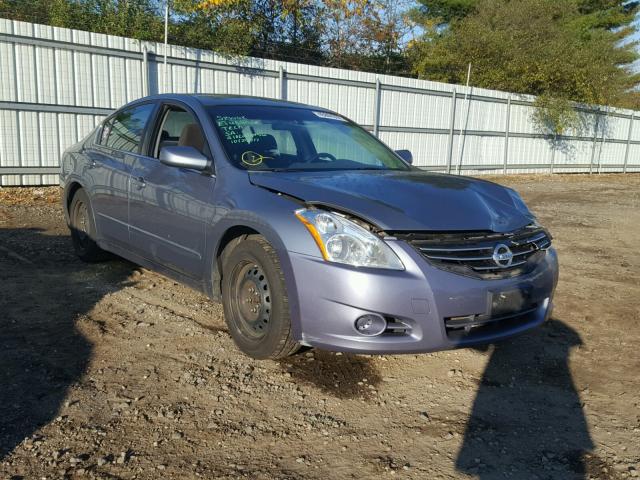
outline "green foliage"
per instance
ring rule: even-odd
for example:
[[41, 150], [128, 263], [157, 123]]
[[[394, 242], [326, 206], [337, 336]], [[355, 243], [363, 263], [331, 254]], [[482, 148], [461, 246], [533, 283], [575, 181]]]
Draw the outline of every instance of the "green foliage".
[[144, 40], [161, 40], [163, 35], [163, 21], [159, 15], [157, 2], [146, 0], [0, 0], [0, 13], [3, 17], [43, 24], [129, 37]]
[[[638, 58], [635, 42], [621, 42], [631, 31], [629, 26], [637, 10], [637, 5], [620, 1], [598, 0], [477, 0], [472, 11], [460, 18], [452, 19], [445, 28], [429, 28], [422, 39], [412, 44], [411, 55], [414, 72], [424, 78], [454, 83], [463, 83], [466, 77], [468, 64], [472, 64], [471, 83], [476, 86], [541, 96], [537, 115], [540, 124], [555, 126], [557, 132], [565, 130], [572, 122], [568, 111], [571, 101], [604, 105], [626, 105], [631, 90], [640, 80], [640, 76], [630, 72], [629, 65]], [[444, 3], [421, 0], [426, 5]]]
[[319, 6], [300, 0], [288, 5], [281, 1], [269, 0], [175, 0], [172, 5], [175, 24], [172, 28], [172, 42], [185, 44], [194, 47], [211, 49], [221, 53], [249, 55], [314, 63], [321, 57], [319, 37]]
[[412, 13], [415, 19], [422, 23], [428, 23], [428, 19], [438, 24], [445, 24], [457, 19], [463, 18], [473, 12], [479, 0], [418, 0], [419, 6], [414, 9]]
[[579, 125], [579, 117], [572, 105], [567, 99], [552, 96], [544, 94], [537, 97], [535, 103], [536, 107], [532, 119], [537, 129], [543, 133], [554, 136], [566, 134], [570, 129], [576, 129]]
[[412, 28], [405, 14], [414, 0], [321, 0], [323, 23], [321, 39], [326, 47], [327, 64], [333, 67], [373, 71], [384, 73], [406, 73], [409, 67], [404, 54], [406, 41]]

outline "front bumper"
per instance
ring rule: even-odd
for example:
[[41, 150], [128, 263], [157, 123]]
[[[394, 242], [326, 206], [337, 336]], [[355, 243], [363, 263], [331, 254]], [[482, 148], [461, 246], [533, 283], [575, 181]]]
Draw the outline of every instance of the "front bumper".
[[[438, 269], [431, 265], [414, 249], [404, 241], [388, 241], [405, 266], [405, 271], [357, 268], [326, 262], [320, 258], [288, 251], [297, 290], [297, 311], [293, 319], [300, 328], [300, 341], [304, 344], [329, 350], [376, 354], [429, 352], [493, 342], [523, 332], [544, 322], [551, 314], [553, 294], [558, 278], [558, 264], [555, 249], [549, 248], [536, 268], [528, 274], [512, 278], [487, 280], [468, 277]], [[359, 333], [354, 326], [357, 317], [371, 313], [380, 315], [389, 320], [408, 327], [405, 332], [390, 331], [376, 336], [366, 336]], [[502, 292], [527, 291], [527, 309], [492, 315], [492, 299]], [[465, 329], [450, 329], [451, 319], [455, 322], [471, 315], [485, 323]]]

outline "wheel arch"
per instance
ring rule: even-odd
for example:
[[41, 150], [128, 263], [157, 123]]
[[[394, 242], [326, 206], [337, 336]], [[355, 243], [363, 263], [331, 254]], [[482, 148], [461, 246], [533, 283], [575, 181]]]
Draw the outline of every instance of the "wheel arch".
[[261, 235], [261, 233], [254, 228], [244, 225], [235, 225], [228, 228], [222, 235], [215, 249], [215, 253], [213, 257], [212, 279], [211, 292], [213, 297], [217, 299], [221, 299], [222, 262], [224, 253], [226, 248], [248, 235], [256, 234]]
[[87, 196], [90, 206], [90, 211], [95, 229], [96, 238], [93, 240], [100, 244], [101, 236], [97, 221], [96, 220], [96, 213], [93, 208], [91, 196], [87, 187], [81, 180], [75, 177], [68, 181], [64, 188], [62, 198], [62, 204], [65, 218], [67, 225], [71, 228], [70, 208], [74, 197], [79, 190], [84, 190]]
[[206, 288], [207, 292], [212, 299], [220, 302], [222, 298], [221, 290], [222, 274], [222, 259], [226, 248], [246, 236], [255, 234], [263, 236], [273, 247], [277, 253], [285, 281], [289, 303], [293, 334], [296, 339], [301, 339], [301, 325], [299, 319], [298, 293], [291, 264], [284, 242], [278, 233], [270, 226], [263, 221], [251, 221], [247, 218], [221, 221], [211, 233], [213, 238], [220, 238], [210, 250], [211, 259], [208, 263], [211, 267], [210, 273], [207, 277], [207, 283]]
[[77, 191], [81, 189], [86, 189], [78, 180], [74, 179], [67, 184], [64, 190], [63, 197], [63, 205], [65, 217], [68, 225], [70, 224], [70, 214], [69, 210], [72, 201]]

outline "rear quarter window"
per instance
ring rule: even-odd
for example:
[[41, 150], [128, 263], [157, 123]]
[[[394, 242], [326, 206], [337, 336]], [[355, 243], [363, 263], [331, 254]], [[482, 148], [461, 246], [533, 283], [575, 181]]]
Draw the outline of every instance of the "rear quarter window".
[[106, 121], [104, 124], [96, 137], [96, 143], [100, 145], [106, 145], [106, 143], [111, 127], [111, 121]]

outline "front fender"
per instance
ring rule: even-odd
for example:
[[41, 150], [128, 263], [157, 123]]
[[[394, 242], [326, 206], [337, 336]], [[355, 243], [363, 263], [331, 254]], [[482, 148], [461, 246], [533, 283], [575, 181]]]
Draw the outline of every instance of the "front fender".
[[217, 222], [207, 234], [207, 238], [215, 239], [208, 251], [209, 256], [206, 260], [211, 272], [205, 279], [207, 292], [214, 298], [218, 297], [219, 285], [215, 284], [221, 280], [221, 274], [218, 267], [218, 257], [220, 252], [221, 240], [225, 237], [225, 233], [235, 228], [251, 229], [261, 235], [272, 245], [278, 256], [283, 274], [287, 293], [294, 338], [300, 340], [302, 335], [298, 297], [298, 291], [289, 254], [282, 233], [278, 231], [262, 217], [255, 212], [245, 211], [233, 211]]

